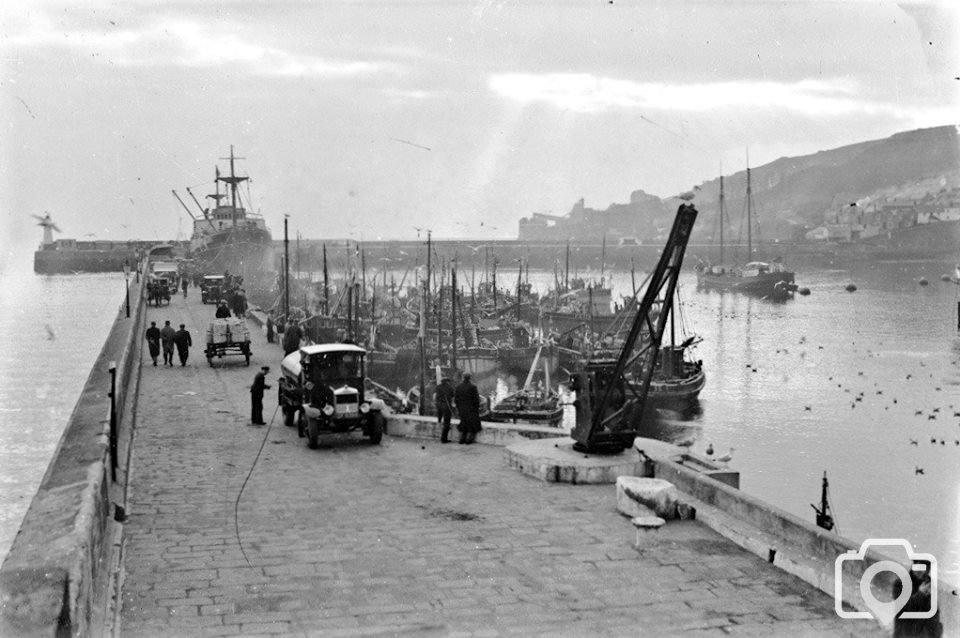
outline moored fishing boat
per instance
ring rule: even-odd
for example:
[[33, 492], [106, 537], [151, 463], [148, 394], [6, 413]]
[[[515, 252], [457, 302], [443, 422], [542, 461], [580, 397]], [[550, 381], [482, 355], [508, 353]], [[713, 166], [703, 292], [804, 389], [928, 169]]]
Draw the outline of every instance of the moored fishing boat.
[[696, 341], [692, 338], [680, 345], [666, 345], [661, 348], [656, 369], [650, 381], [648, 396], [648, 401], [651, 406], [659, 408], [666, 408], [683, 411], [696, 405], [700, 392], [705, 385], [706, 377], [700, 361], [694, 361], [689, 355], [689, 347]]
[[[797, 288], [794, 273], [786, 268], [779, 257], [770, 262], [750, 260], [744, 266], [724, 264], [724, 244], [725, 210], [723, 180], [721, 175], [719, 207], [720, 249], [719, 264], [714, 264], [701, 260], [696, 267], [698, 287], [702, 289], [743, 293], [768, 299], [783, 300], [792, 297]], [[753, 256], [752, 226], [752, 192], [750, 178], [750, 170], [749, 165], [746, 170], [747, 182], [746, 205], [748, 236], [747, 250], [748, 260]]]
[[551, 387], [548, 361], [543, 361], [544, 380], [535, 384], [533, 380], [541, 360], [542, 345], [534, 358], [523, 387], [511, 393], [496, 403], [490, 412], [490, 420], [502, 422], [527, 422], [555, 426], [562, 420], [563, 408], [558, 392]]

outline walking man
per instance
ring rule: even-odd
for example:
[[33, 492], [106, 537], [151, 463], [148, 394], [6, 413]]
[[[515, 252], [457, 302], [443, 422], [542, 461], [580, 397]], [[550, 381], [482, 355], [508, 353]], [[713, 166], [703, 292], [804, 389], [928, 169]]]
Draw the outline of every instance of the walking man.
[[147, 330], [145, 336], [148, 343], [149, 351], [153, 361], [153, 366], [157, 366], [157, 359], [160, 353], [160, 347], [161, 334], [160, 329], [156, 327], [156, 322], [152, 321], [150, 326]]
[[170, 324], [170, 320], [166, 320], [164, 326], [160, 331], [164, 360], [164, 364], [174, 365], [173, 364], [174, 337], [176, 333]]
[[455, 390], [451, 383], [449, 378], [443, 377], [437, 388], [435, 394], [435, 402], [438, 418], [438, 422], [442, 425], [441, 438], [441, 443], [448, 443], [450, 430]]
[[272, 387], [265, 383], [265, 376], [270, 370], [269, 366], [262, 366], [260, 371], [255, 376], [253, 384], [251, 387], [251, 399], [252, 403], [251, 414], [251, 421], [253, 425], [265, 425], [262, 414], [264, 390]]
[[[185, 324], [180, 324], [180, 328], [174, 335], [174, 342], [176, 346], [181, 364], [181, 366], [185, 366], [188, 356], [190, 346], [192, 346], [192, 341], [190, 333], [185, 328]], [[183, 290], [187, 290], [185, 286]]]
[[231, 315], [230, 311], [225, 301], [219, 301], [215, 314], [215, 318], [229, 318]]
[[455, 404], [460, 417], [460, 423], [458, 427], [460, 431], [459, 444], [471, 444], [475, 442], [476, 434], [481, 430], [481, 425], [479, 413], [480, 407], [479, 393], [475, 385], [471, 383], [471, 373], [464, 373], [462, 382], [455, 388], [454, 395]]
[[181, 279], [183, 295], [184, 298], [188, 297], [187, 296], [187, 292], [189, 283], [189, 279], [185, 274]]

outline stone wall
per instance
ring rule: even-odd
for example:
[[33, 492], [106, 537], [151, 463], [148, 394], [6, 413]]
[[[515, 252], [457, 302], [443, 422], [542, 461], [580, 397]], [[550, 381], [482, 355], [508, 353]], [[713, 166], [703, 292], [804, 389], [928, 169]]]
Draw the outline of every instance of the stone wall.
[[[872, 549], [862, 556], [856, 555], [862, 547], [860, 543], [823, 529], [814, 524], [717, 480], [680, 462], [683, 458], [678, 449], [650, 439], [636, 439], [635, 446], [648, 459], [646, 474], [672, 483], [696, 509], [696, 519], [748, 550], [832, 596], [836, 593], [837, 557], [845, 555], [852, 557], [841, 562], [840, 583], [841, 598], [846, 604], [845, 612], [867, 611], [861, 604], [860, 581], [868, 567], [880, 561], [893, 561], [909, 567], [905, 555], [898, 555], [885, 547], [882, 553]], [[960, 630], [960, 601], [955, 589], [940, 581], [938, 592], [939, 617], [945, 628], [944, 636]], [[875, 590], [883, 592], [878, 596], [882, 600], [893, 600], [892, 587], [895, 580], [890, 571], [881, 571], [872, 580]]]

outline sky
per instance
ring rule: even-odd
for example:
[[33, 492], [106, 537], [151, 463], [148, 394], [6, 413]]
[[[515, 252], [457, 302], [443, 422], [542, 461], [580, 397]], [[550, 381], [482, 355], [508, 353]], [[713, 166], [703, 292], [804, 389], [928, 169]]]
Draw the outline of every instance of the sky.
[[960, 13], [953, 2], [807, 1], [552, 0], [505, 2], [448, 0], [293, 2], [17, 1], [0, 7], [0, 231], [6, 252], [35, 248], [43, 235], [32, 216], [49, 212], [67, 239], [167, 239], [189, 237], [192, 221], [171, 191], [176, 190], [196, 214], [186, 186], [200, 198], [212, 192], [215, 166], [226, 172], [232, 146], [239, 175], [250, 175], [250, 207], [263, 214], [275, 238], [282, 238], [285, 215], [291, 234], [313, 239], [412, 239], [429, 228], [435, 238], [516, 238], [518, 219], [536, 211], [564, 216], [581, 197], [593, 209], [628, 200], [634, 189], [667, 198], [712, 178], [753, 166], [919, 128], [958, 123], [960, 96]]

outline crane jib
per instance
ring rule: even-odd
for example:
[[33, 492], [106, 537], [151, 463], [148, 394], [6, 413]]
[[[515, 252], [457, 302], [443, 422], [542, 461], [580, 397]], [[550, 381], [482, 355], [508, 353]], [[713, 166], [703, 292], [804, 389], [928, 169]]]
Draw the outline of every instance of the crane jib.
[[[644, 295], [615, 364], [608, 361], [588, 364], [575, 383], [578, 399], [577, 422], [572, 433], [575, 448], [581, 451], [606, 453], [617, 452], [630, 446], [638, 428], [669, 312], [675, 292], [684, 255], [698, 212], [692, 204], [683, 203], [679, 207], [669, 236], [655, 270], [651, 275]], [[631, 388], [632, 398], [626, 397], [624, 375], [628, 368], [641, 371], [639, 390]], [[651, 321], [651, 313], [657, 306], [657, 299], [663, 299], [662, 309]]]

